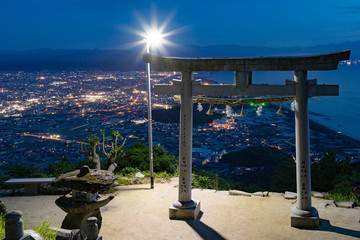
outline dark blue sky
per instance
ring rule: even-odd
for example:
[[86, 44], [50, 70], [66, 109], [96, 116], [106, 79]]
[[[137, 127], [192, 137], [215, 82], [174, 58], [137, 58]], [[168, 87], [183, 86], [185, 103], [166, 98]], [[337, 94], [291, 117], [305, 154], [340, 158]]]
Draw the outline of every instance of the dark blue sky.
[[235, 44], [245, 46], [309, 46], [360, 40], [360, 2], [356, 0], [326, 0], [322, 1], [310, 0], [293, 1], [289, 0], [191, 0], [180, 0], [176, 1], [168, 0], [150, 1], [134, 0], [0, 0], [0, 50], [18, 50], [44, 48], [88, 48], [111, 49], [122, 48], [128, 44], [141, 39], [128, 29], [141, 30], [140, 18], [149, 23], [153, 17], [161, 23], [169, 19], [169, 23], [165, 29], [169, 31], [176, 29], [181, 29], [178, 34], [169, 37], [172, 42], [184, 45], [206, 45]]

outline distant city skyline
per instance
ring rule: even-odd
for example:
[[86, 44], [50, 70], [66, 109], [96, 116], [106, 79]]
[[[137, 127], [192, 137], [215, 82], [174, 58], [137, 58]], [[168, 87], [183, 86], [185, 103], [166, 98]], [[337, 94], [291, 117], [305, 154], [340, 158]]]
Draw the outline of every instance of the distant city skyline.
[[63, 49], [122, 49], [137, 41], [142, 39], [130, 30], [142, 31], [141, 21], [149, 23], [155, 18], [161, 24], [168, 21], [165, 31], [179, 30], [176, 35], [169, 36], [169, 40], [178, 45], [196, 45], [200, 46], [234, 44], [242, 46], [265, 46], [269, 47], [308, 46], [337, 43], [360, 40], [360, 2], [353, 0], [337, 1], [333, 0], [323, 1], [312, 1], [308, 0], [300, 1], [267, 1], [263, 0], [251, 1], [238, 1], [234, 0], [218, 1], [214, 0], [184, 1], [147, 1], [141, 0], [125, 1], [107, 0], [103, 1], [89, 0], [31, 0], [1, 0], [0, 5], [0, 50], [23, 50], [44, 48]]

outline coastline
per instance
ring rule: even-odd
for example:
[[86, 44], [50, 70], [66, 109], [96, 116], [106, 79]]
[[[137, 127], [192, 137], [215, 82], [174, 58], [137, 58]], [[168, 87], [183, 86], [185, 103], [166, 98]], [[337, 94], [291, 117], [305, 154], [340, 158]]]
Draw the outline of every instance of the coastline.
[[[340, 131], [331, 126], [328, 125], [318, 119], [319, 118], [327, 118], [331, 119], [331, 117], [327, 115], [309, 111], [309, 128], [314, 130], [317, 131], [323, 132], [323, 133], [328, 135], [330, 134], [335, 135], [339, 135], [347, 139], [347, 140], [352, 141], [359, 145], [360, 145], [360, 137], [357, 137], [350, 134], [346, 132]], [[283, 108], [287, 110], [288, 112], [289, 113], [294, 115], [294, 111], [292, 111], [290, 105], [287, 104], [283, 104]]]
[[330, 131], [336, 134], [339, 134], [348, 138], [359, 143], [357, 144], [360, 144], [360, 137], [358, 137], [351, 135], [351, 134], [340, 131], [340, 132], [332, 127], [321, 122], [317, 119], [314, 117], [309, 116], [309, 125], [316, 126], [315, 128], [321, 128], [325, 130], [323, 131]]

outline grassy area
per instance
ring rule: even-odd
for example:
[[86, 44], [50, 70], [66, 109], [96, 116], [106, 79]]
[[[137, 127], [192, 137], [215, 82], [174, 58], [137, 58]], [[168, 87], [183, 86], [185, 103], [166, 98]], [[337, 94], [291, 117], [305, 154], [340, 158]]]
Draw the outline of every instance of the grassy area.
[[325, 198], [332, 199], [337, 202], [346, 201], [353, 201], [357, 203], [358, 206], [360, 203], [353, 193], [351, 189], [351, 182], [346, 180], [344, 180], [340, 182], [336, 184], [335, 184], [334, 188], [330, 191], [329, 192], [327, 197]]
[[[178, 175], [177, 173], [172, 174], [165, 171], [161, 172], [154, 172], [154, 178], [158, 178], [169, 179], [175, 177], [179, 176]], [[146, 171], [141, 171], [142, 174], [146, 176], [144, 177], [150, 177], [150, 171], [148, 170]]]
[[46, 222], [44, 221], [37, 225], [34, 230], [40, 234], [45, 240], [55, 240], [56, 238], [56, 232], [50, 229], [50, 225]]
[[231, 184], [227, 181], [216, 174], [210, 172], [202, 171], [195, 169], [193, 169], [192, 178], [192, 182], [193, 188], [209, 189], [222, 190], [230, 190], [231, 188]]
[[357, 199], [353, 193], [346, 194], [340, 193], [329, 193], [326, 197], [326, 199], [332, 199], [336, 202], [348, 201], [352, 201], [357, 203], [357, 205], [360, 205], [359, 201]]
[[[135, 176], [137, 172], [139, 172], [144, 175], [144, 178], [137, 178], [139, 179], [139, 184], [146, 184], [150, 182], [150, 171], [140, 171], [137, 169], [126, 169], [126, 170], [117, 175], [117, 179], [116, 181], [121, 185], [130, 185], [133, 179], [135, 179], [138, 177]], [[170, 174], [165, 171], [163, 172], [154, 172], [154, 174], [155, 182], [160, 181], [166, 181], [171, 179], [172, 178], [177, 176], [177, 174]]]
[[125, 178], [118, 178], [116, 181], [121, 185], [130, 185], [131, 181], [131, 179]]

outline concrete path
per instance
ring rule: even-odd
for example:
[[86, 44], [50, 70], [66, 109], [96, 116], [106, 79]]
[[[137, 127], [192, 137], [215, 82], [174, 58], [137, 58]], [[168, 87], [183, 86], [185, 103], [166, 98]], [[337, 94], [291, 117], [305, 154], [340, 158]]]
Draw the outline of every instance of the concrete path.
[[[149, 185], [122, 186], [117, 188], [118, 192], [115, 198], [106, 206], [102, 208], [103, 223], [100, 233], [104, 240], [133, 239], [237, 239], [324, 239], [329, 240], [334, 239], [356, 239], [360, 238], [359, 208], [355, 209], [341, 209], [334, 206], [320, 207], [325, 200], [313, 199], [313, 205], [318, 209], [322, 224], [319, 230], [312, 230], [298, 229], [290, 227], [290, 209], [293, 204], [294, 200], [287, 200], [280, 196], [261, 197], [229, 196], [228, 192], [209, 190], [193, 190], [193, 199], [201, 200], [201, 210], [200, 219], [195, 221], [169, 220], [168, 209], [171, 204], [177, 197], [177, 190], [176, 182], [155, 185], [155, 189], [149, 189]], [[9, 210], [18, 209], [24, 212], [27, 221], [38, 222], [41, 218], [52, 223], [56, 226], [60, 226], [65, 214], [53, 203], [58, 196], [36, 196], [32, 197], [10, 197], [0, 198], [7, 205]]]

